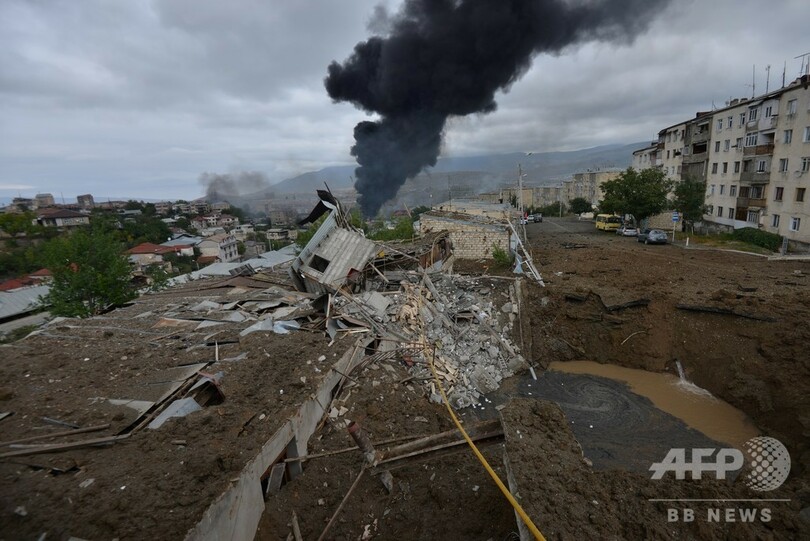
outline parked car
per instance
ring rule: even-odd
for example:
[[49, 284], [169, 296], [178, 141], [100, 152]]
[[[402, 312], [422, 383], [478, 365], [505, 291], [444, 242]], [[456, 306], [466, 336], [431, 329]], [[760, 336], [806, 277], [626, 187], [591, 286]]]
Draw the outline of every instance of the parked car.
[[542, 214], [538, 213], [538, 214], [533, 215], [533, 222], [537, 223], [541, 223], [543, 222], [543, 218]]
[[638, 233], [637, 238], [637, 242], [643, 242], [646, 244], [667, 244], [667, 235], [664, 231], [657, 229], [646, 229]]
[[632, 226], [625, 226], [622, 230], [622, 236], [629, 237], [634, 237], [638, 235], [638, 230], [636, 227]]

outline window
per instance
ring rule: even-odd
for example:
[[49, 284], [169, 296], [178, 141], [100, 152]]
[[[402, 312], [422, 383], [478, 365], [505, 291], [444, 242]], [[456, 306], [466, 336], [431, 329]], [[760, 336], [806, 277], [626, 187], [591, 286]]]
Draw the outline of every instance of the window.
[[712, 164], [712, 171], [711, 169], [712, 174], [717, 174], [718, 170], [718, 164], [719, 163], [715, 162], [713, 163]]
[[671, 142], [671, 138], [672, 134], [670, 131], [668, 134], [667, 132], [667, 142]]
[[736, 210], [732, 207], [729, 207], [728, 210], [728, 218], [730, 219], [734, 219], [735, 211]]
[[745, 124], [746, 120], [746, 113], [742, 112], [744, 113], [740, 113], [739, 118], [739, 126], [741, 127]]
[[801, 172], [804, 173], [810, 171], [810, 157], [802, 157], [801, 160]]
[[805, 194], [806, 188], [796, 188], [796, 201], [799, 202], [803, 202], [805, 198]]
[[734, 145], [738, 150], [738, 151], [742, 148], [743, 144], [743, 142], [742, 138], [737, 138]]
[[764, 117], [767, 118], [768, 118], [772, 116], [772, 106], [768, 106], [765, 108]]
[[784, 144], [791, 144], [793, 131], [794, 130], [790, 129], [788, 130], [784, 130]]
[[713, 195], [715, 192], [715, 184], [712, 184], [710, 187], [710, 195]]
[[735, 161], [734, 164], [734, 173], [739, 173], [740, 171], [740, 163], [739, 161]]
[[775, 189], [774, 200], [777, 201], [782, 201], [783, 199], [784, 188], [782, 187], [776, 187]]
[[752, 122], [758, 119], [758, 108], [751, 108], [749, 112], [749, 122]]
[[683, 166], [679, 165], [677, 167], [677, 174], [680, 175], [682, 171], [682, 167]]
[[757, 211], [753, 211], [749, 210], [747, 214], [747, 219], [745, 220], [749, 223], [758, 223], [759, 216], [759, 212]]
[[733, 120], [733, 116], [728, 116], [727, 121], [727, 128], [732, 128]]
[[717, 215], [718, 217], [722, 217], [723, 215], [723, 208], [722, 206], [718, 206], [717, 209]]
[[787, 108], [787, 114], [790, 115], [794, 115], [796, 114], [797, 106], [797, 101], [798, 100], [795, 99], [788, 101]]
[[787, 172], [788, 170], [788, 159], [786, 158], [781, 158], [779, 162], [779, 171], [782, 172]]
[[706, 208], [706, 214], [708, 215], [712, 215], [713, 213], [713, 205], [708, 205]]
[[790, 230], [791, 231], [798, 231], [800, 227], [800, 218], [798, 217], [791, 217]]
[[725, 185], [720, 185], [719, 195], [723, 195], [725, 191]]
[[743, 163], [743, 172], [749, 172], [751, 167], [752, 160], [745, 160]]
[[756, 173], [761, 173], [766, 171], [766, 161], [764, 160], [759, 160], [758, 159]]
[[780, 219], [780, 215], [776, 214], [772, 215], [772, 227], [777, 228], [779, 227]]
[[723, 128], [723, 121], [724, 120], [720, 119], [718, 120], [717, 121], [717, 131], [721, 131]]
[[758, 132], [753, 132], [755, 133], [751, 133], [747, 134], [745, 142], [745, 146], [748, 147], [752, 146], [756, 146], [758, 141]]
[[804, 131], [803, 142], [810, 142], [810, 126], [806, 126]]
[[723, 174], [727, 174], [728, 172], [728, 162], [723, 162], [723, 166], [722, 171]]
[[730, 149], [730, 140], [728, 139], [724, 141], [724, 151], [728, 152]]
[[715, 152], [719, 152], [720, 150], [720, 141], [716, 141], [715, 144]]
[[737, 186], [735, 185], [731, 185], [729, 191], [729, 195], [732, 196], [732, 197], [737, 195]]
[[670, 159], [670, 150], [667, 150], [667, 159]]

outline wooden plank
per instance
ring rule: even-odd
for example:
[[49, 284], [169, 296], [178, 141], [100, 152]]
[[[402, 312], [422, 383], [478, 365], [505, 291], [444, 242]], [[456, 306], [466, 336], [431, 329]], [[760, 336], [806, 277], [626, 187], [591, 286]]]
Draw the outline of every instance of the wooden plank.
[[91, 432], [103, 430], [111, 426], [108, 422], [108, 424], [94, 426], [57, 432], [48, 434], [44, 434], [2, 442], [0, 442], [0, 446], [5, 446], [13, 444], [51, 438]]
[[130, 434], [104, 437], [81, 441], [61, 444], [57, 444], [45, 446], [35, 449], [27, 449], [0, 454], [0, 458], [38, 454], [42, 454], [82, 448], [97, 445], [108, 443], [113, 443], [128, 438]]
[[272, 466], [270, 476], [269, 474], [267, 487], [265, 492], [265, 496], [276, 494], [280, 491], [284, 476], [286, 467], [283, 461]]

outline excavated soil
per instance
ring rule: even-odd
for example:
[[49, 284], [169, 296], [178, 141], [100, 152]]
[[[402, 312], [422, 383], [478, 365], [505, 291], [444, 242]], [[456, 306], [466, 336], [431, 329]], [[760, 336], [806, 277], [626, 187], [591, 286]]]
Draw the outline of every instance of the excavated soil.
[[[736, 482], [701, 481], [655, 482], [646, 474], [621, 470], [614, 464], [589, 464], [561, 409], [517, 391], [526, 379], [503, 382], [501, 394], [460, 412], [463, 422], [503, 417], [506, 440], [481, 449], [501, 478], [507, 480], [506, 451], [521, 502], [547, 539], [801, 539], [808, 528], [810, 445], [810, 329], [810, 263], [774, 261], [740, 254], [645, 245], [592, 230], [593, 224], [549, 219], [526, 226], [535, 261], [547, 285], [543, 289], [524, 278], [520, 323], [511, 338], [540, 375], [549, 362], [584, 359], [655, 371], [674, 371], [678, 359], [690, 380], [744, 411], [762, 432], [787, 444], [794, 466], [787, 483], [767, 496], [791, 501], [772, 504], [772, 521], [748, 523], [667, 522], [667, 503], [648, 501], [657, 498], [751, 498], [751, 492]], [[84, 426], [112, 423], [100, 436], [114, 434], [132, 421], [132, 411], [92, 399], [119, 395], [148, 371], [213, 360], [210, 333], [219, 331], [220, 358], [246, 358], [222, 363], [224, 401], [153, 431], [141, 431], [114, 446], [0, 460], [0, 539], [83, 537], [89, 539], [181, 538], [288, 414], [313, 391], [320, 354], [336, 359], [352, 345], [347, 338], [330, 346], [323, 334], [300, 331], [282, 336], [267, 332], [237, 336], [247, 323], [231, 323], [166, 337], [176, 329], [153, 327], [168, 309], [177, 317], [202, 299], [238, 299], [238, 290], [185, 290], [141, 298], [136, 305], [93, 320], [64, 322], [40, 336], [0, 349], [0, 411], [16, 412], [0, 422], [4, 441], [61, 429], [42, 422], [43, 415]], [[294, 511], [304, 539], [317, 539], [359, 474], [364, 459], [345, 430], [349, 421], [359, 421], [379, 448], [453, 428], [444, 406], [430, 402], [424, 385], [412, 380], [401, 358], [388, 358], [351, 373], [335, 400], [333, 413], [309, 442], [309, 454], [342, 452], [305, 460], [302, 474], [268, 498], [256, 539], [288, 539]], [[389, 494], [377, 476], [365, 473], [350, 495], [325, 539], [516, 539], [518, 528], [513, 510], [470, 451], [465, 446], [433, 458], [418, 457], [391, 471], [394, 488]], [[457, 272], [512, 276], [500, 269], [474, 262], [456, 265]], [[615, 448], [631, 440], [634, 431], [599, 434]], [[727, 311], [723, 313], [678, 309], [679, 304]]]

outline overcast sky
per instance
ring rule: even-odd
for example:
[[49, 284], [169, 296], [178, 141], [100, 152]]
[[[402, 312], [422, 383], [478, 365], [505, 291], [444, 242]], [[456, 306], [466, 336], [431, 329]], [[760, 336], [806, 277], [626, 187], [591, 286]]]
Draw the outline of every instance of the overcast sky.
[[[0, 198], [47, 192], [70, 199], [82, 193], [114, 197], [190, 199], [203, 195], [199, 174], [260, 171], [272, 182], [331, 165], [351, 164], [352, 129], [366, 115], [349, 104], [332, 104], [322, 84], [331, 60], [344, 61], [356, 43], [370, 36], [369, 23], [379, 1], [365, 0], [1, 0], [0, 15]], [[501, 152], [571, 150], [606, 144], [652, 140], [659, 130], [734, 97], [751, 96], [752, 66], [756, 65], [756, 94], [765, 91], [765, 66], [771, 64], [770, 89], [780, 87], [785, 60], [788, 82], [800, 74], [801, 62], [793, 57], [810, 51], [810, 3], [806, 0], [709, 0], [674, 2], [660, 13], [649, 31], [630, 45], [591, 43], [567, 50], [559, 57], [537, 56], [531, 70], [498, 100], [499, 110], [487, 115], [450, 119], [442, 156], [460, 156]], [[381, 2], [395, 12], [398, 1]]]

